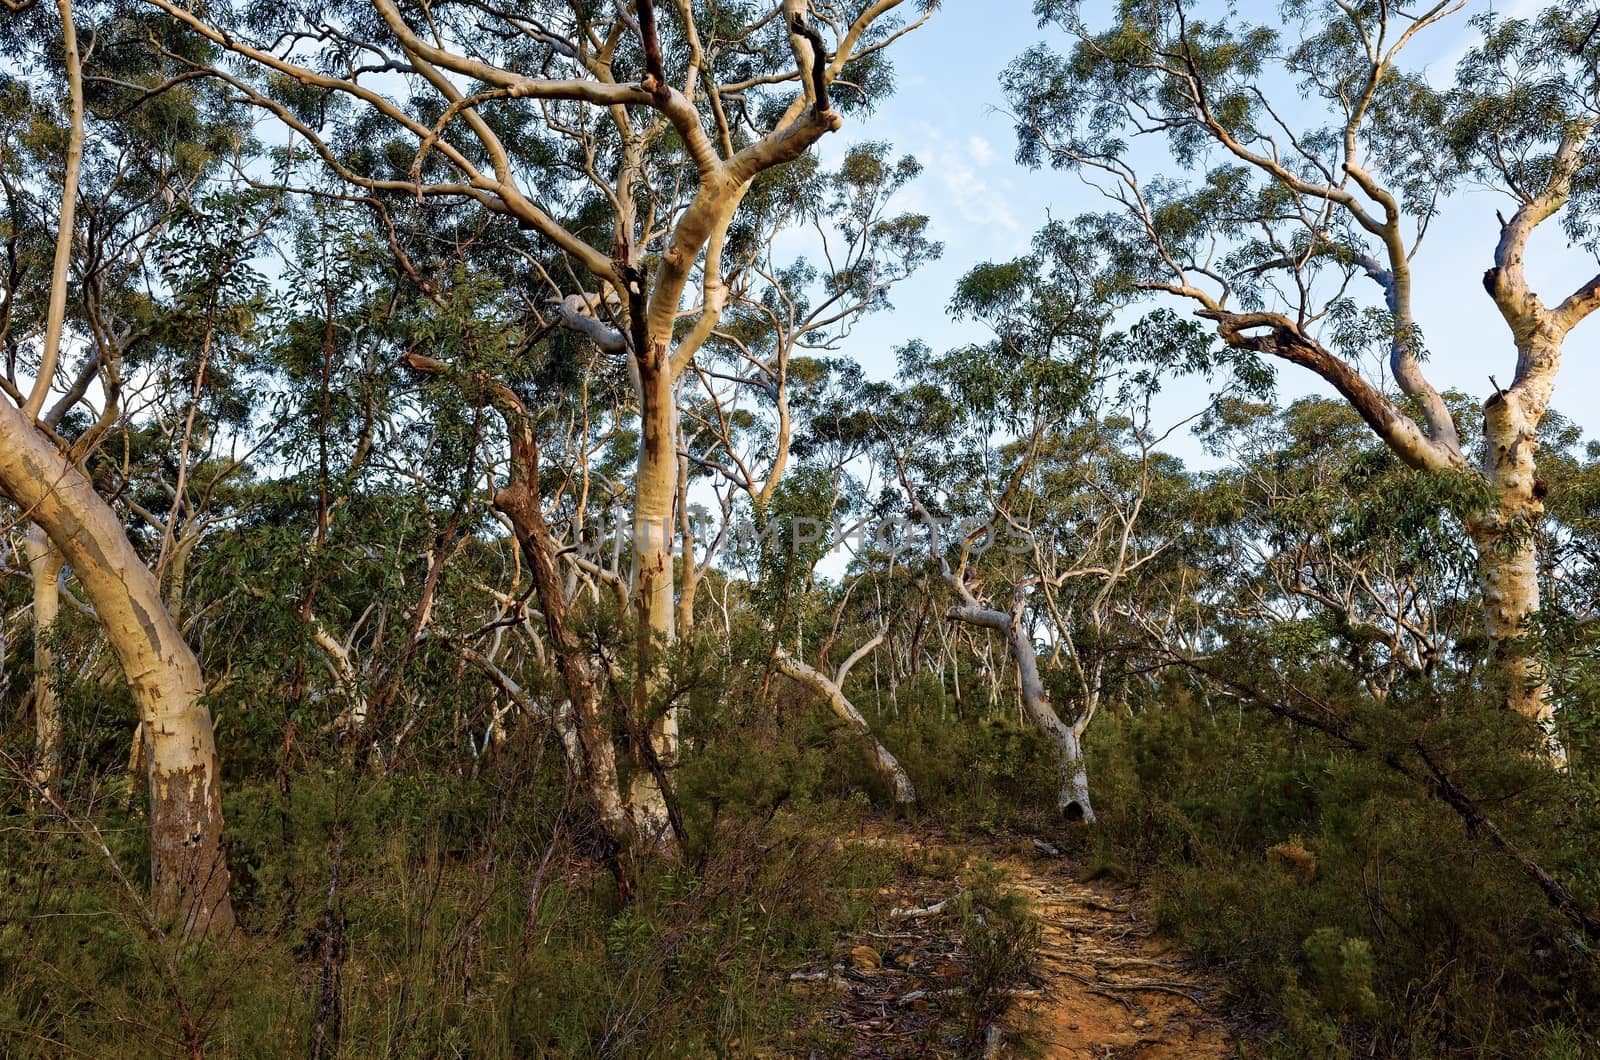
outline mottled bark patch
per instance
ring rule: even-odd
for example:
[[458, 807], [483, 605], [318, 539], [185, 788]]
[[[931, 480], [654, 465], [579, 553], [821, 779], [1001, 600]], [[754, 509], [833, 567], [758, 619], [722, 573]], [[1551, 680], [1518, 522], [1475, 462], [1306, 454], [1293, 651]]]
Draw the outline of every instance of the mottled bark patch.
[[184, 934], [226, 933], [235, 923], [228, 892], [230, 877], [221, 843], [222, 822], [219, 802], [209, 792], [212, 766], [198, 763], [185, 769], [151, 770], [151, 855], [153, 906], [157, 916], [182, 919]]

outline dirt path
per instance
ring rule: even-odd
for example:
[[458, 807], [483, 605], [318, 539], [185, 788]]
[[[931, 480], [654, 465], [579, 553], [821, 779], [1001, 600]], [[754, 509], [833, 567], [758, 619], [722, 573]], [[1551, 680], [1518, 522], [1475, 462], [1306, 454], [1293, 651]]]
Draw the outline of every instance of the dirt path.
[[1136, 892], [1098, 882], [1078, 883], [1067, 861], [1012, 858], [999, 859], [1015, 887], [1027, 893], [1044, 932], [1035, 973], [1043, 981], [1043, 996], [1014, 1010], [1006, 1019], [1038, 1041], [1044, 1056], [1104, 1060], [1229, 1057], [1239, 1055], [1231, 1035], [1216, 1014], [1218, 990], [1190, 969], [1171, 946], [1153, 938], [1138, 909]]
[[1242, 1055], [1219, 1015], [1217, 986], [1187, 967], [1180, 954], [1153, 937], [1140, 912], [1137, 891], [1101, 881], [1078, 882], [1072, 864], [1046, 848], [969, 842], [885, 825], [851, 841], [898, 851], [901, 869], [885, 895], [891, 911], [857, 936], [840, 941], [833, 964], [794, 973], [795, 988], [828, 993], [820, 1029], [825, 1042], [809, 1056], [891, 1057], [944, 1056], [972, 1048], [971, 987], [974, 966], [959, 914], [961, 895], [989, 865], [1004, 872], [1002, 888], [1022, 893], [1040, 926], [1040, 945], [1029, 974], [1007, 988], [1008, 1011], [980, 1035], [981, 1055], [1106, 1060], [1232, 1057]]

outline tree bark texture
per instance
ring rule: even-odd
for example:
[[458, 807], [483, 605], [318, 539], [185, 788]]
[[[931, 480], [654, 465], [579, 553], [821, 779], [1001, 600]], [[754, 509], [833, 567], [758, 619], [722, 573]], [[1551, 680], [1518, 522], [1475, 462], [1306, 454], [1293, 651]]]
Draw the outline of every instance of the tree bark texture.
[[122, 669], [148, 735], [153, 907], [159, 915], [181, 915], [185, 933], [226, 932], [235, 922], [227, 890], [230, 878], [222, 845], [223, 826], [218, 758], [209, 710], [201, 701], [204, 689], [199, 662], [166, 609], [157, 581], [130, 544], [121, 522], [80, 471], [49, 442], [16, 407], [0, 401], [0, 488], [46, 536], [72, 570], [97, 614]]

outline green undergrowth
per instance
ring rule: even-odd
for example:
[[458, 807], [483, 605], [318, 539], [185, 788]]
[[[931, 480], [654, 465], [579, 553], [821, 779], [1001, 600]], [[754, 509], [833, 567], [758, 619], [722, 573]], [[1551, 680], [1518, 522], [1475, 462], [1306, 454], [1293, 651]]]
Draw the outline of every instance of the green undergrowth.
[[962, 712], [935, 688], [901, 687], [894, 703], [864, 695], [870, 720], [913, 777], [925, 812], [954, 834], [1031, 845], [1034, 836], [1066, 849], [1080, 876], [1138, 883], [1150, 897], [1154, 926], [1217, 976], [1227, 991], [1220, 1010], [1236, 1022], [1249, 1052], [1269, 1058], [1450, 1057], [1563, 1060], [1600, 1055], [1600, 954], [1549, 901], [1525, 870], [1415, 779], [1400, 775], [1384, 755], [1408, 756], [1418, 736], [1434, 749], [1435, 760], [1522, 854], [1551, 872], [1591, 910], [1600, 908], [1600, 800], [1587, 765], [1600, 759], [1593, 734], [1574, 725], [1572, 769], [1560, 775], [1529, 755], [1498, 707], [1471, 693], [1385, 706], [1353, 697], [1342, 709], [1377, 742], [1363, 752], [1235, 701], [1204, 702], [1175, 682], [1139, 711], [1111, 705], [1096, 718], [1085, 739], [1097, 825], [1068, 825], [1051, 811], [1056, 782], [1047, 746], [1003, 711]]
[[[790, 988], [788, 972], [823, 961], [873, 917], [902, 862], [891, 849], [842, 841], [889, 803], [859, 741], [807, 698], [785, 692], [771, 717], [740, 713], [736, 696], [700, 704], [686, 735], [695, 748], [673, 773], [687, 836], [681, 862], [643, 861], [627, 895], [609, 872], [554, 740], [518, 739], [468, 762], [446, 757], [355, 767], [338, 747], [269, 770], [267, 753], [224, 785], [238, 934], [224, 945], [182, 945], [140, 917], [147, 863], [146, 828], [121, 779], [122, 740], [107, 737], [63, 785], [71, 817], [42, 812], [13, 784], [0, 837], [0, 1053], [6, 1056], [436, 1057], [783, 1055], [812, 1048], [824, 997]], [[1600, 976], [1595, 955], [1516, 863], [1421, 785], [1385, 764], [1404, 742], [1361, 753], [1234, 702], [1221, 709], [1172, 688], [1159, 709], [1104, 708], [1086, 739], [1098, 825], [1069, 826], [1052, 813], [1056, 781], [1048, 749], [1007, 712], [967, 711], [934, 691], [903, 684], [893, 699], [858, 693], [862, 711], [914, 780], [923, 818], [959, 835], [1065, 846], [1081, 874], [1137, 882], [1150, 894], [1155, 924], [1228, 985], [1225, 1010], [1250, 1025], [1250, 1047], [1264, 1057], [1506, 1057], [1560, 1060], [1600, 1054]], [[1600, 827], [1584, 765], [1593, 752], [1579, 739], [1566, 777], [1502, 748], [1474, 702], [1431, 702], [1424, 729], [1450, 772], [1526, 857], [1548, 868], [1592, 909], [1600, 895]], [[1027, 917], [1012, 916], [999, 892], [963, 922], [974, 974], [959, 1002], [966, 1041], [978, 1034], [1029, 950]], [[1350, 717], [1376, 731], [1406, 733], [1409, 718], [1355, 703]], [[916, 873], [958, 872], [929, 860]]]
[[627, 902], [594, 856], [583, 820], [551, 779], [488, 767], [477, 776], [359, 775], [332, 766], [231, 788], [226, 807], [239, 932], [225, 944], [185, 945], [147, 930], [135, 897], [143, 888], [143, 822], [116, 804], [98, 804], [86, 819], [134, 887], [125, 892], [95, 845], [59, 819], [7, 805], [5, 896], [0, 901], [0, 1049], [7, 1057], [114, 1056], [330, 1057], [735, 1056], [782, 1045], [804, 1028], [806, 1000], [786, 987], [787, 970], [830, 950], [834, 939], [859, 927], [893, 865], [882, 853], [828, 841], [829, 830], [860, 815], [861, 803], [790, 798], [755, 815], [726, 805], [714, 816], [696, 803], [701, 829], [685, 862], [645, 866]]
[[[1101, 824], [1072, 841], [1090, 871], [1139, 873], [1152, 896], [1156, 925], [1231, 983], [1234, 1011], [1257, 1018], [1268, 1029], [1257, 1045], [1265, 1057], [1299, 1058], [1356, 1056], [1570, 1058], [1600, 1055], [1600, 966], [1593, 951], [1520, 868], [1419, 784], [1398, 775], [1376, 756], [1341, 749], [1250, 710], [1209, 711], [1179, 696], [1162, 711], [1104, 715], [1092, 731], [1090, 763]], [[1579, 785], [1564, 786], [1525, 756], [1493, 754], [1453, 745], [1452, 776], [1475, 796], [1514, 842], [1593, 903], [1597, 895], [1596, 821]]]

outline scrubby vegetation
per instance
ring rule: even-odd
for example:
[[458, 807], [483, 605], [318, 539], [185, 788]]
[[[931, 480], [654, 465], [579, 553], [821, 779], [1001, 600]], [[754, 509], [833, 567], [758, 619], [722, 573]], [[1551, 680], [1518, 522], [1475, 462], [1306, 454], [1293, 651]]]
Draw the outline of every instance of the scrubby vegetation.
[[[1268, 1057], [1600, 1056], [1600, 449], [1555, 381], [1565, 342], [1596, 308], [1600, 161], [1600, 14], [1591, 3], [1460, 23], [1447, 77], [1401, 53], [1458, 18], [1460, 4], [1404, 12], [1382, 0], [1292, 1], [1271, 18], [1184, 3], [1119, 5], [1109, 20], [1071, 0], [1036, 2], [1042, 33], [1001, 79], [1020, 164], [1085, 192], [1002, 261], [964, 262], [945, 309], [979, 340], [935, 349], [926, 312], [897, 316], [898, 348], [864, 351], [853, 330], [944, 252], [915, 160], [872, 138], [901, 40], [938, 22], [934, 2], [566, 3], [175, 4], [166, 0], [0, 0], [0, 1052], [6, 1056], [647, 1057], [1048, 1052], [1014, 1002], [1161, 990], [1199, 1008], [1188, 981], [1113, 984], [1045, 967], [1051, 923], [986, 855], [1138, 887], [1106, 938], [1147, 919], [1210, 977], [1213, 1038]], [[1434, 383], [1419, 270], [1494, 306], [1505, 367], [1479, 398]], [[1421, 240], [1469, 187], [1503, 196], [1494, 245], [1428, 258]], [[868, 998], [914, 1023], [852, 1036], [849, 1004], [898, 975], [935, 985]], [[949, 897], [908, 912], [890, 902], [937, 878]], [[1279, 393], [1280, 369], [1324, 386], [1296, 400]], [[1531, 258], [1562, 289], [1541, 301], [1526, 276]]]

